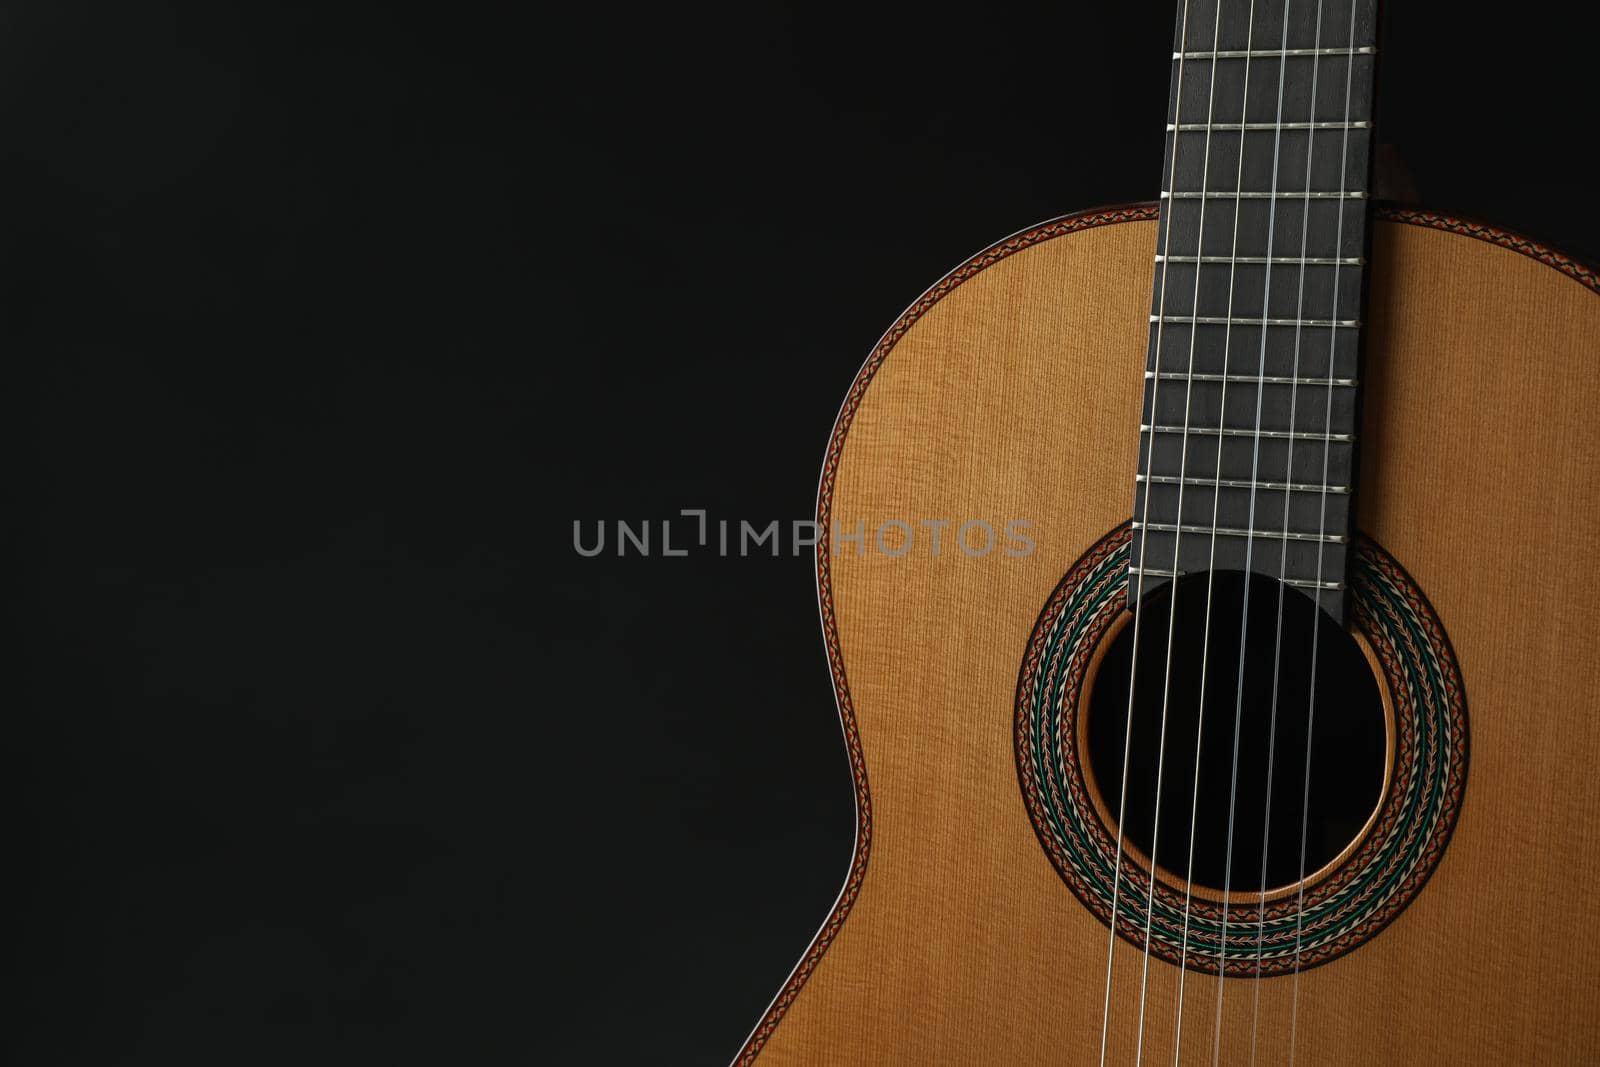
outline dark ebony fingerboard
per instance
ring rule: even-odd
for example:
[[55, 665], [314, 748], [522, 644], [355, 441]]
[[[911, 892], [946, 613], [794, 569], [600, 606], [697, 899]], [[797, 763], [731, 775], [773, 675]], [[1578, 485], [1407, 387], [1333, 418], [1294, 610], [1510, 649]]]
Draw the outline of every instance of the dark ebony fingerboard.
[[1178, 575], [1216, 569], [1249, 570], [1293, 583], [1343, 622], [1348, 541], [1351, 535], [1376, 53], [1376, 0], [1181, 0], [1170, 99], [1135, 503], [1130, 604]]

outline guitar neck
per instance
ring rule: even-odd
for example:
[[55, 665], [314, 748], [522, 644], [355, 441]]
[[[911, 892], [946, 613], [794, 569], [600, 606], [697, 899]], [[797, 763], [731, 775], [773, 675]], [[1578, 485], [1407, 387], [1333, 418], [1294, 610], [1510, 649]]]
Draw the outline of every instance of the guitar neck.
[[1342, 621], [1346, 557], [1353, 516], [1376, 54], [1376, 0], [1189, 0], [1180, 10], [1174, 47], [1135, 505], [1133, 602], [1176, 575], [1216, 568], [1264, 573], [1298, 587]]

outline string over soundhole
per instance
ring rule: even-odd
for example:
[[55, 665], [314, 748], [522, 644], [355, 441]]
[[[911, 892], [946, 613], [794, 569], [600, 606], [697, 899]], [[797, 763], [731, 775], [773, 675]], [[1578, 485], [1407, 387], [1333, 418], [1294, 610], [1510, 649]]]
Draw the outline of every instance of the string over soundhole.
[[[1083, 717], [1080, 743], [1106, 822], [1121, 826], [1125, 847], [1154, 862], [1174, 881], [1215, 895], [1282, 890], [1325, 867], [1350, 846], [1375, 813], [1384, 783], [1389, 733], [1377, 679], [1358, 642], [1302, 592], [1259, 574], [1223, 571], [1185, 576], [1144, 598], [1139, 626], [1124, 625], [1110, 640], [1093, 682], [1089, 713]], [[1128, 673], [1136, 665], [1131, 704]], [[1127, 789], [1122, 789], [1126, 738]]]

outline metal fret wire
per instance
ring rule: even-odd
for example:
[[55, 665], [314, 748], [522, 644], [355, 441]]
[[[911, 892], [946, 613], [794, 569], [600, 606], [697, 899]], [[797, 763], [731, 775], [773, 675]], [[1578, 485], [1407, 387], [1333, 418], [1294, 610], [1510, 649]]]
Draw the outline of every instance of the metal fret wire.
[[[1272, 679], [1272, 700], [1269, 721], [1264, 812], [1261, 851], [1258, 911], [1264, 925], [1267, 884], [1267, 865], [1272, 808], [1272, 786], [1275, 769], [1275, 750], [1281, 678], [1284, 609], [1286, 596], [1287, 556], [1288, 538], [1281, 543]], [[1263, 939], [1258, 934], [1252, 1012], [1250, 1064], [1254, 1066], [1257, 1054], [1261, 996], [1261, 974], [1264, 950]], [[1311, 117], [1315, 116], [1319, 67], [1319, 61], [1313, 57], [1310, 102]], [[1305, 268], [1302, 264], [1300, 269], [1296, 314], [1297, 319], [1304, 318]], [[1301, 328], [1296, 325], [1292, 377], [1298, 378], [1300, 371]], [[1307, 144], [1305, 174], [1306, 186], [1310, 185], [1315, 139], [1310, 137]], [[1302, 217], [1301, 257], [1306, 256], [1309, 228], [1309, 212]], [[1290, 393], [1290, 426], [1294, 427], [1299, 388], [1292, 385]], [[1289, 529], [1289, 505], [1285, 494], [1282, 525], [1286, 535]], [[1317, 38], [1320, 43], [1322, 0], [1317, 1]], [[1292, 468], [1295, 439], [1291, 437], [1288, 443], [1288, 465]], [[1324, 444], [1324, 453], [1331, 451], [1331, 444]], [[1313, 616], [1313, 633], [1318, 621]], [[1310, 687], [1315, 691], [1314, 675]], [[1354, 12], [1356, 0], [1350, 4]], [[1341, 175], [1341, 193], [1344, 182]], [[1353, 68], [1353, 61], [1346, 65]]]
[[[1247, 629], [1249, 614], [1254, 537], [1246, 536], [1245, 576], [1241, 617], [1227, 828], [1226, 835], [1222, 918], [1218, 954], [1218, 983], [1213, 1048], [1213, 1064], [1220, 1062], [1226, 970], [1226, 939], [1232, 871], [1232, 853], [1235, 823]], [[1278, 171], [1281, 154], [1285, 78], [1287, 64], [1290, 0], [1284, 0], [1282, 39], [1275, 121], [1280, 126], [1274, 137], [1271, 189], [1278, 189]], [[1256, 484], [1259, 475], [1260, 439], [1258, 434], [1253, 445], [1247, 530], [1255, 529]], [[1266, 246], [1269, 256], [1274, 247], [1277, 198], [1272, 197], [1269, 209]], [[1269, 314], [1272, 270], [1265, 271], [1262, 320]], [[1266, 372], [1266, 331], [1263, 327], [1259, 350], [1259, 375], [1264, 379]], [[1261, 425], [1264, 383], [1257, 382], [1256, 427]], [[1320, 48], [1320, 23], [1319, 19], [1316, 48]]]
[[[1135, 1065], [1142, 1064], [1153, 914], [1159, 842], [1159, 815], [1164, 782], [1165, 748], [1170, 705], [1174, 636], [1178, 602], [1179, 584], [1175, 577], [1171, 584], [1171, 600], [1168, 613], [1160, 727], [1158, 735], [1158, 760], [1154, 801], [1156, 818], [1153, 824], [1150, 857], [1151, 872], [1147, 896], [1140, 989], [1140, 1006]], [[1177, 572], [1182, 533], [1184, 495], [1198, 330], [1190, 328], [1183, 430], [1181, 441], [1172, 569]], [[1210, 127], [1215, 113], [1216, 66], [1213, 62], [1209, 75], [1205, 144], [1201, 167], [1201, 209], [1196, 241], [1196, 254], [1203, 250], [1205, 222], [1204, 199], [1209, 176], [1211, 137]], [[1196, 266], [1190, 310], [1196, 310], [1199, 304], [1201, 269]], [[1216, 0], [1212, 41], [1220, 35], [1222, 3]], [[1174, 175], [1179, 147], [1174, 135], [1172, 146]], [[1145, 489], [1147, 519], [1152, 487], [1147, 482]], [[1167, 297], [1165, 274], [1160, 303], [1164, 311]], [[1157, 414], [1152, 391], [1151, 426], [1155, 425]], [[1155, 355], [1156, 367], [1160, 364], [1161, 353], [1158, 345]], [[1183, 90], [1180, 74], [1177, 90], [1180, 101]], [[1131, 733], [1132, 707], [1130, 703], [1128, 728]], [[1148, 562], [1141, 551], [1141, 567]], [[1149, 434], [1153, 445], [1155, 433]]]
[[[1119, 799], [1117, 810], [1117, 835], [1111, 906], [1108, 918], [1108, 944], [1100, 1046], [1100, 1067], [1105, 1067], [1108, 1044], [1110, 1005], [1114, 965], [1124, 839], [1124, 815], [1126, 802], [1137, 662], [1142, 612], [1135, 611], [1132, 651], [1130, 657], [1129, 685]], [[1146, 524], [1141, 533], [1139, 558], [1141, 566], [1136, 582], [1135, 604], [1143, 595], [1148, 531], [1150, 494], [1147, 490], [1142, 517]], [[1183, 0], [1179, 28], [1179, 48], [1187, 44], [1189, 0]], [[1181, 121], [1181, 88], [1184, 59], [1179, 55], [1177, 77], [1180, 91], [1176, 99], [1173, 120]], [[1164, 313], [1167, 297], [1167, 265], [1162, 265], [1160, 309]], [[1154, 344], [1158, 368], [1164, 322], [1157, 319]], [[1155, 434], [1147, 437], [1145, 466], [1148, 471], [1152, 467]], [[1168, 187], [1175, 185], [1177, 153], [1175, 143], [1168, 178]], [[1151, 402], [1153, 411], [1158, 397], [1160, 380], [1156, 378], [1151, 384]], [[1166, 237], [1170, 241], [1172, 212], [1165, 212]]]
[[[1194, 862], [1193, 857], [1197, 820], [1206, 690], [1208, 676], [1215, 567], [1221, 497], [1223, 436], [1217, 437], [1216, 482], [1213, 493], [1212, 530], [1207, 571], [1207, 588], [1202, 639], [1198, 713], [1192, 791], [1183, 923], [1180, 945], [1178, 996], [1175, 1027], [1173, 1067], [1180, 1067], [1183, 1031], [1183, 1009], [1188, 969], [1185, 965], [1192, 900]], [[1224, 328], [1223, 368], [1226, 372], [1231, 344], [1233, 294], [1238, 262], [1239, 211], [1235, 208], [1230, 254], [1227, 313], [1228, 323]], [[1236, 187], [1242, 190], [1244, 163], [1244, 132], [1240, 129]], [[1250, 62], [1246, 62], [1241, 93], [1241, 118], [1247, 112]], [[1247, 25], [1246, 50], [1253, 49], [1255, 0], [1251, 0]], [[1224, 372], [1218, 411], [1226, 411], [1227, 376]], [[1264, 252], [1269, 261], [1265, 273], [1270, 277], [1273, 250], [1269, 242]], [[1203, 249], [1197, 246], [1197, 259], [1203, 254]], [[1293, 472], [1286, 469], [1286, 479]], [[1196, 263], [1197, 276], [1201, 267]], [[1219, 12], [1222, 0], [1217, 0]]]
[[[1295, 948], [1291, 1000], [1291, 1021], [1289, 1039], [1289, 1067], [1293, 1067], [1296, 1050], [1300, 962], [1303, 928], [1306, 865], [1312, 744], [1315, 718], [1315, 674], [1319, 646], [1318, 637], [1320, 627], [1313, 627], [1310, 657], [1310, 675], [1312, 679], [1308, 700], [1298, 872], [1299, 886], [1297, 890]], [[1319, 534], [1326, 530], [1327, 484], [1329, 469], [1329, 450], [1325, 448], [1319, 514]], [[1345, 93], [1345, 113], [1347, 120], [1351, 109], [1354, 63], [1348, 63]], [[1341, 185], [1346, 181], [1349, 141], [1347, 133], [1343, 139], [1341, 157]], [[1333, 391], [1331, 386], [1326, 390], [1325, 426], [1331, 429]], [[1323, 551], [1320, 541], [1317, 550], [1316, 580], [1321, 583], [1323, 576]], [[1338, 212], [1336, 251], [1342, 239], [1344, 210], [1342, 200]], [[1350, 42], [1354, 43], [1357, 4], [1353, 1], [1350, 19]], [[1332, 296], [1333, 304], [1337, 308], [1339, 279], [1336, 272]], [[1328, 355], [1330, 372], [1334, 361], [1334, 348], [1331, 342]]]

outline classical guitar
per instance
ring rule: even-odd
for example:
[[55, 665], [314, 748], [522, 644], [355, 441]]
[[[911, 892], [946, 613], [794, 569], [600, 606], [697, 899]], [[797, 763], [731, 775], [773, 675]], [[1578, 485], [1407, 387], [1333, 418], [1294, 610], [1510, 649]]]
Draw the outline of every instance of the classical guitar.
[[[1183, 0], [1177, 19], [1160, 202], [1064, 216], [998, 242], [932, 286], [881, 338], [848, 391], [827, 447], [818, 500], [820, 612], [854, 784], [858, 821], [852, 864], [833, 909], [736, 1058], [766, 1064], [1577, 1064], [1600, 1058], [1599, 603], [1581, 574], [1600, 554], [1599, 275], [1558, 251], [1488, 224], [1374, 201], [1375, 0]], [[996, 530], [1026, 534], [997, 548]]]

